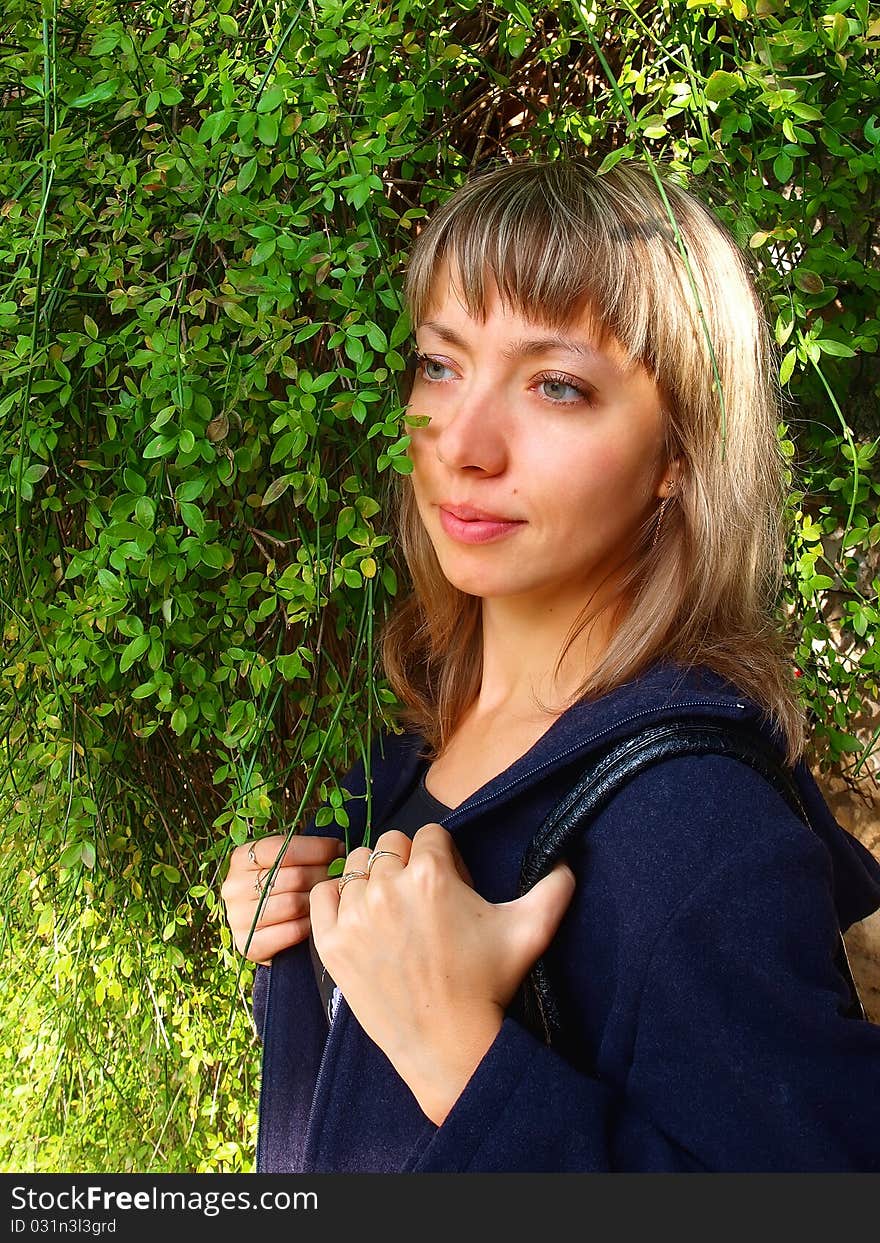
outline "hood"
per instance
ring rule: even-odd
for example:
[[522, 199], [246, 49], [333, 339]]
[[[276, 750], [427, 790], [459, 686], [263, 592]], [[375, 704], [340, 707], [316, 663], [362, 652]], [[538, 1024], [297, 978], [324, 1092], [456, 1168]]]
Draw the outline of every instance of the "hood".
[[[609, 743], [645, 727], [686, 714], [710, 720], [728, 719], [753, 724], [782, 760], [784, 750], [779, 732], [761, 707], [720, 674], [704, 666], [687, 666], [670, 658], [661, 658], [633, 679], [593, 701], [580, 701], [563, 712], [527, 752], [448, 814], [441, 822], [452, 833], [503, 800], [517, 795], [541, 782], [559, 778], [561, 769], [570, 767], [572, 786], [592, 754]], [[803, 757], [792, 772], [813, 827], [824, 843], [832, 860], [834, 895], [842, 930], [880, 908], [880, 862], [835, 820]], [[385, 731], [376, 741], [384, 760], [376, 772], [383, 778], [373, 791], [374, 807], [390, 813], [413, 785], [427, 749], [423, 736], [410, 730], [398, 735]]]

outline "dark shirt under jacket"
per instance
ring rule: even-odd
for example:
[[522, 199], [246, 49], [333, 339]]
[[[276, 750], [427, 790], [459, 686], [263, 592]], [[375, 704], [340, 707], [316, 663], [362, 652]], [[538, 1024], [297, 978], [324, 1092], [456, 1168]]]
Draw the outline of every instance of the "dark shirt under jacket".
[[[379, 834], [391, 828], [398, 829], [412, 836], [423, 824], [438, 822], [453, 810], [432, 796], [426, 787], [425, 781], [428, 765], [424, 764], [421, 775], [412, 788], [406, 800], [390, 818], [388, 823], [379, 825], [374, 834], [374, 840], [378, 839]], [[309, 947], [316, 980], [321, 995], [323, 1010], [330, 1024], [340, 992], [319, 958], [310, 929], [309, 936]]]

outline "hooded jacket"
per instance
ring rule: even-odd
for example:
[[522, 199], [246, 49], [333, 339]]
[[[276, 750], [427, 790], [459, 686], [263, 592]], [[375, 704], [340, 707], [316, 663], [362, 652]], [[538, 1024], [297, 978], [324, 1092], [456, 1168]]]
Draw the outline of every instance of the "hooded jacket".
[[[727, 756], [704, 755], [671, 758], [638, 774], [613, 798], [567, 857], [577, 879], [574, 896], [545, 959], [570, 1018], [565, 1057], [532, 1034], [514, 1007], [440, 1127], [425, 1116], [407, 1086], [340, 997], [329, 1032], [305, 941], [282, 952], [254, 978], [254, 1020], [263, 1045], [257, 1172], [880, 1171], [880, 1025], [845, 1017], [849, 991], [834, 962], [840, 932], [880, 907], [880, 863], [834, 820], [803, 758], [792, 773], [819, 834], [797, 818], [774, 788], [749, 766]], [[596, 749], [635, 729], [683, 715], [754, 722], [779, 752], [780, 740], [759, 707], [714, 671], [661, 659], [636, 678], [599, 698], [569, 707], [526, 753], [442, 819], [483, 897], [494, 903], [514, 899], [524, 851], [543, 819], [576, 780]], [[373, 845], [425, 767], [420, 734], [383, 731], [370, 742]], [[361, 761], [345, 777], [350, 850], [361, 844], [366, 821], [365, 776]], [[305, 832], [345, 837], [339, 828], [316, 828], [313, 818]]]

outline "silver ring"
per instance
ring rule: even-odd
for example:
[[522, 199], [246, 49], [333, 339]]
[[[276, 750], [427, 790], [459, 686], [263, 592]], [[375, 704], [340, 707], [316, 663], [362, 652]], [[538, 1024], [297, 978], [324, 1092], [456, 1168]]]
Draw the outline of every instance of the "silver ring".
[[341, 894], [345, 886], [350, 880], [358, 878], [364, 879], [368, 879], [368, 872], [358, 869], [346, 873], [341, 876], [338, 881], [338, 893]]
[[247, 855], [248, 859], [254, 867], [257, 867], [257, 862], [254, 851], [256, 843], [252, 841], [248, 848]]
[[258, 869], [254, 882], [254, 889], [258, 894], [262, 894], [262, 885], [267, 875], [271, 870], [271, 868]]
[[372, 850], [367, 862], [367, 874], [369, 877], [372, 866], [375, 860], [383, 856], [391, 856], [401, 860], [401, 857], [398, 853], [385, 850]]

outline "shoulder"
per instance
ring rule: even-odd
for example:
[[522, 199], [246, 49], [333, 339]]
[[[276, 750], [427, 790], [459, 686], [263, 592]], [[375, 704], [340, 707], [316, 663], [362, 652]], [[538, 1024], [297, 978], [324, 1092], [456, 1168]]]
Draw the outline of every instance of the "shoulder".
[[765, 846], [769, 839], [812, 834], [807, 826], [769, 780], [746, 763], [729, 755], [713, 754], [690, 754], [661, 759], [638, 772], [619, 789], [594, 822], [593, 837], [613, 835], [617, 848], [653, 849], [676, 853], [697, 852], [704, 862], [738, 852], [752, 844]]
[[688, 755], [664, 760], [639, 772], [620, 789], [577, 842], [572, 866], [589, 880], [592, 893], [600, 892], [615, 907], [624, 923], [633, 920], [642, 927], [664, 918], [716, 873], [724, 872], [734, 861], [776, 853], [789, 859], [793, 852], [813, 864], [831, 867], [826, 847], [767, 780], [743, 762], [725, 755]]

